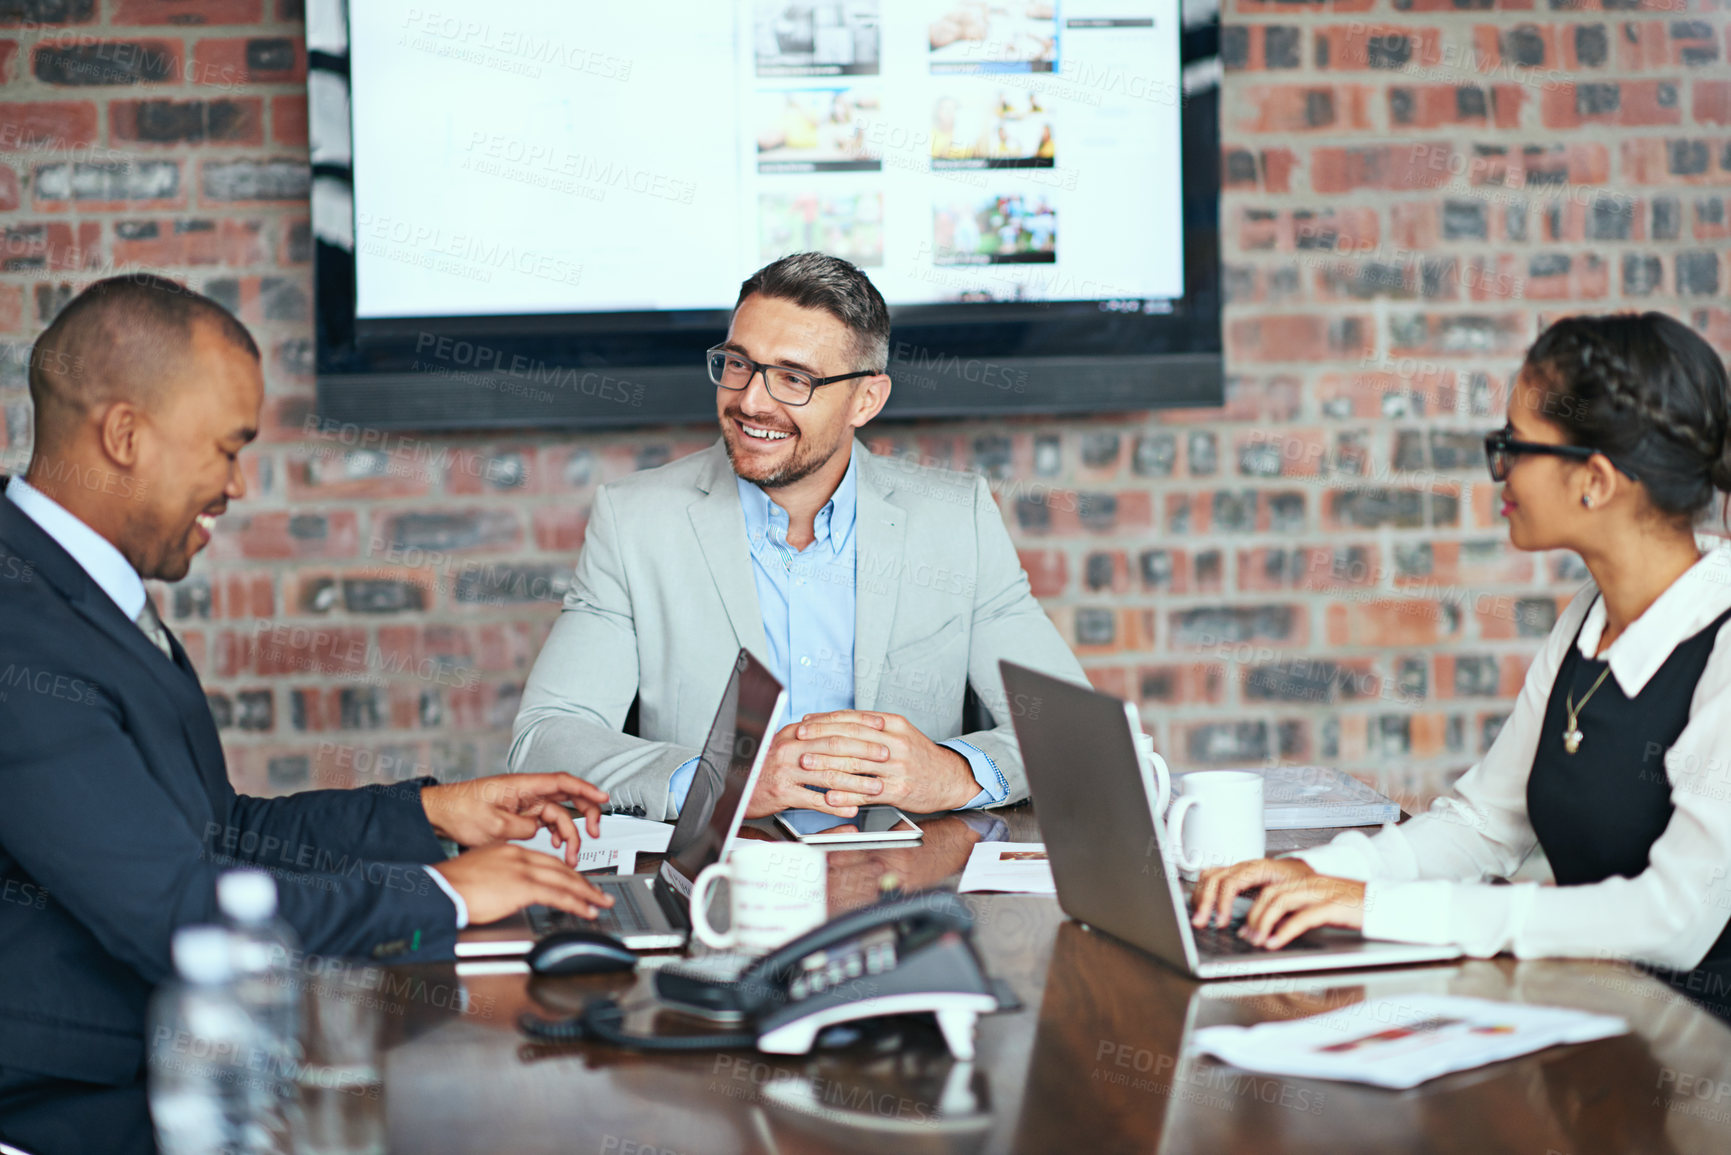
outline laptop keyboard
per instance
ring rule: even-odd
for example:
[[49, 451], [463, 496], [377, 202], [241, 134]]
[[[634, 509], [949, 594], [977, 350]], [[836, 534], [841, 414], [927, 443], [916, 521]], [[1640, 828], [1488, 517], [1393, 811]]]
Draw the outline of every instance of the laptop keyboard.
[[1231, 923], [1224, 927], [1211, 925], [1204, 927], [1190, 926], [1199, 954], [1206, 956], [1222, 956], [1279, 953], [1310, 948], [1325, 948], [1329, 945], [1317, 930], [1306, 931], [1277, 951], [1271, 952], [1240, 937], [1238, 932], [1244, 923], [1243, 914], [1236, 914]]
[[1244, 922], [1240, 917], [1224, 928], [1212, 925], [1204, 927], [1191, 927], [1192, 932], [1199, 954], [1218, 956], [1269, 953], [1264, 949], [1239, 936], [1238, 931]]
[[570, 912], [537, 904], [528, 907], [526, 913], [532, 930], [537, 937], [572, 929], [597, 930], [617, 936], [648, 929], [653, 925], [647, 912], [647, 906], [653, 899], [647, 888], [639, 882], [621, 883], [598, 878], [592, 879], [602, 891], [615, 899], [614, 906], [598, 910], [596, 919], [586, 919]]

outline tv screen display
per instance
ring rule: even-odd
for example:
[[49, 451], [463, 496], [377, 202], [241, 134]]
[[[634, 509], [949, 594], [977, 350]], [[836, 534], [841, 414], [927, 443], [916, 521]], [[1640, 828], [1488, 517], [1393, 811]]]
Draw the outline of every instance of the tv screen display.
[[[387, 425], [642, 424], [711, 415], [713, 403], [700, 352], [721, 338], [742, 278], [770, 260], [805, 249], [841, 255], [865, 270], [892, 308], [892, 416], [1194, 404], [1219, 398], [1219, 323], [1212, 85], [1200, 109], [1177, 0], [671, 0], [634, 4], [529, 0], [446, 0], [437, 5], [375, 0], [309, 21], [321, 411]], [[534, 388], [503, 388], [513, 374]]]

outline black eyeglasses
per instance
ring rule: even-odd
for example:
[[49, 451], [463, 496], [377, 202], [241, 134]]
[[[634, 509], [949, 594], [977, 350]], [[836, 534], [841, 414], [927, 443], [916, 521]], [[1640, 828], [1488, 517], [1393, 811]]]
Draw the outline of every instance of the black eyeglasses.
[[[1485, 436], [1485, 448], [1487, 464], [1492, 480], [1499, 483], [1506, 479], [1513, 457], [1524, 454], [1550, 455], [1583, 462], [1596, 455], [1601, 455], [1602, 451], [1588, 447], [1540, 443], [1515, 439], [1511, 425], [1500, 429]], [[1605, 455], [1616, 469], [1635, 481], [1640, 480], [1635, 474]]]
[[808, 372], [788, 367], [760, 363], [733, 351], [718, 346], [707, 351], [707, 361], [710, 380], [719, 387], [735, 391], [744, 391], [757, 373], [762, 372], [769, 393], [776, 400], [791, 406], [802, 406], [809, 402], [816, 388], [838, 382], [877, 374], [882, 370], [870, 369], [825, 377], [817, 377]]

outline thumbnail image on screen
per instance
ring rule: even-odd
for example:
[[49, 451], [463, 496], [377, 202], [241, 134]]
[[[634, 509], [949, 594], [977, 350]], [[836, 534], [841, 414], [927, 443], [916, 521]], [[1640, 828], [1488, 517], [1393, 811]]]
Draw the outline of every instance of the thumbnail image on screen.
[[753, 28], [756, 74], [760, 77], [832, 75], [877, 75], [880, 69], [879, 0], [834, 0], [802, 3], [783, 0], [757, 0]]
[[933, 260], [938, 265], [1049, 263], [1056, 262], [1056, 212], [1046, 196], [1011, 193], [934, 209]]
[[937, 170], [977, 168], [1053, 168], [1056, 152], [1052, 114], [1043, 106], [1040, 94], [1024, 91], [1000, 90], [995, 93], [985, 92], [940, 96], [934, 106], [931, 139], [932, 169]]
[[881, 267], [884, 261], [883, 198], [879, 192], [857, 194], [825, 195], [805, 193], [791, 195], [763, 193], [759, 195], [758, 216], [760, 259], [767, 262], [797, 251], [817, 250], [841, 257], [861, 267]]
[[970, 73], [1051, 72], [1057, 69], [1059, 38], [1056, 0], [932, 0], [932, 13], [928, 29], [929, 57], [931, 73]]
[[881, 149], [867, 142], [883, 140], [878, 92], [846, 88], [828, 88], [759, 92], [756, 97], [755, 116], [758, 172], [762, 174], [882, 170]]
[[1091, 294], [1101, 286], [1090, 279], [1060, 274], [1056, 262], [1034, 266], [1011, 264], [942, 264], [951, 254], [937, 255], [929, 242], [921, 242], [916, 249], [916, 259], [924, 265], [915, 275], [934, 301], [949, 303], [1011, 303], [1095, 299]]

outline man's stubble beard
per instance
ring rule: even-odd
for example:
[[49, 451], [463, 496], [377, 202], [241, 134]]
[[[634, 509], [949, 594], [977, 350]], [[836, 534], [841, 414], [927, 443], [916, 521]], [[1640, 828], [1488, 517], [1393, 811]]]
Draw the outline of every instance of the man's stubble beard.
[[[835, 455], [846, 440], [845, 434], [832, 445], [827, 453], [814, 452], [803, 457], [798, 454], [782, 468], [762, 479], [751, 478], [741, 471], [739, 461], [735, 454], [733, 438], [744, 434], [734, 433], [730, 435], [724, 434], [724, 444], [732, 467], [737, 476], [763, 489], [779, 489], [803, 480], [824, 467]], [[804, 435], [799, 433], [798, 437], [801, 442], [805, 440]]]

